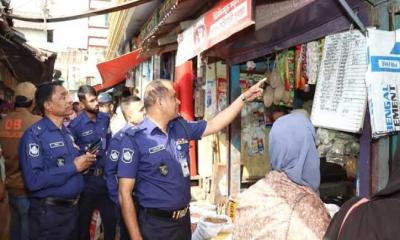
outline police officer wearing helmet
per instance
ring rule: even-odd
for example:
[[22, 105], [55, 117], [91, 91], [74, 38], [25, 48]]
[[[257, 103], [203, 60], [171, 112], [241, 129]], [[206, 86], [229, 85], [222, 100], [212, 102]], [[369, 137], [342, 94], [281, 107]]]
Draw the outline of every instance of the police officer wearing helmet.
[[[146, 116], [143, 122], [136, 127], [132, 127], [126, 131], [121, 143], [122, 150], [118, 167], [119, 187], [119, 198], [125, 223], [132, 239], [191, 239], [191, 229], [190, 216], [188, 209], [190, 199], [189, 142], [219, 131], [225, 127], [234, 119], [246, 102], [261, 96], [263, 90], [259, 87], [263, 80], [258, 83], [245, 92], [228, 107], [208, 122], [204, 121], [188, 121], [178, 116], [179, 101], [173, 88], [172, 83], [168, 81], [157, 80], [149, 83], [144, 94], [144, 104], [146, 111]], [[139, 208], [137, 213], [132, 200], [132, 193], [134, 189]]]
[[[25, 187], [19, 163], [18, 150], [18, 145], [23, 134], [30, 126], [41, 119], [41, 117], [32, 114], [35, 104], [34, 95], [35, 97], [36, 88], [31, 82], [22, 82], [17, 85], [15, 89], [15, 109], [4, 118], [0, 120], [0, 144], [3, 149], [3, 155], [5, 159], [6, 179], [6, 186], [9, 198], [11, 213], [11, 225], [10, 229], [11, 233], [11, 239], [28, 239], [28, 217], [29, 203], [28, 194]], [[2, 216], [6, 219], [6, 213]]]
[[81, 172], [85, 171], [95, 160], [95, 155], [88, 153], [79, 154], [78, 150], [70, 133], [63, 125], [63, 119], [72, 113], [72, 102], [66, 89], [62, 86], [62, 82], [56, 81], [40, 85], [36, 91], [35, 98], [37, 106], [44, 115], [44, 117], [25, 131], [20, 143], [18, 153], [19, 151], [20, 163], [25, 183], [30, 193], [29, 230], [31, 239], [76, 239], [76, 231], [78, 216], [78, 212], [77, 203], [84, 184]]
[[99, 209], [104, 231], [104, 240], [113, 240], [115, 236], [116, 218], [112, 202], [108, 196], [107, 186], [104, 177], [104, 164], [106, 157], [106, 151], [108, 142], [111, 135], [109, 128], [110, 118], [107, 113], [99, 112], [99, 105], [96, 90], [92, 87], [88, 85], [83, 85], [78, 90], [78, 97], [84, 108], [82, 112], [77, 117], [71, 121], [69, 127], [75, 139], [77, 144], [80, 148], [81, 153], [85, 152], [90, 146], [100, 140], [100, 143], [95, 162], [84, 174], [85, 187], [79, 202], [80, 235], [80, 239], [86, 240], [90, 238], [89, 232], [93, 211]]

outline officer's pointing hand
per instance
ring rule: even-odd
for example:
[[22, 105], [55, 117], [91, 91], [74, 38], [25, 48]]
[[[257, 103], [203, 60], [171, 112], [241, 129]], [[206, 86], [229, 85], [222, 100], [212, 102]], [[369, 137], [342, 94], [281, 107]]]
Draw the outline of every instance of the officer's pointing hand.
[[87, 153], [78, 157], [74, 159], [74, 163], [78, 172], [80, 172], [84, 171], [90, 167], [94, 162], [96, 160], [96, 156], [95, 154], [89, 153], [87, 151]]
[[248, 101], [252, 101], [257, 98], [263, 95], [263, 90], [262, 86], [267, 79], [268, 78], [264, 78], [251, 87], [246, 91], [243, 94], [247, 102]]

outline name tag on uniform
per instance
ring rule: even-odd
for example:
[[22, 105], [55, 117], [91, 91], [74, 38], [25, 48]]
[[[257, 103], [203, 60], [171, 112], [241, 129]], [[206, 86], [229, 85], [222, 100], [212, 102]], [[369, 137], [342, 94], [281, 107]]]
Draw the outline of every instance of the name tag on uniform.
[[89, 130], [84, 132], [80, 135], [83, 136], [87, 136], [92, 134], [95, 132], [93, 130]]
[[165, 149], [165, 145], [161, 144], [161, 145], [156, 146], [149, 149], [148, 149], [150, 154], [153, 154], [160, 151]]
[[64, 143], [65, 142], [60, 141], [58, 142], [54, 142], [49, 144], [50, 146], [50, 148], [56, 148], [65, 146]]

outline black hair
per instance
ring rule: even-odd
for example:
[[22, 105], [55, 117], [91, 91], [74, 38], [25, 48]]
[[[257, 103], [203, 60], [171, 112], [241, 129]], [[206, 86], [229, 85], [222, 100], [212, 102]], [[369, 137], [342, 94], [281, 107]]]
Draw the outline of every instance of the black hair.
[[285, 114], [287, 114], [291, 111], [290, 110], [288, 107], [281, 105], [273, 105], [270, 107], [271, 113], [281, 112]]
[[85, 100], [86, 98], [86, 94], [87, 94], [98, 97], [97, 96], [97, 92], [96, 92], [95, 88], [89, 85], [83, 85], [79, 87], [77, 94], [79, 101]]
[[122, 98], [126, 98], [130, 96], [131, 96], [131, 91], [130, 93], [129, 89], [124, 89], [122, 92], [122, 96], [121, 94]]
[[122, 113], [125, 119], [127, 118], [127, 107], [132, 103], [137, 102], [142, 100], [139, 97], [135, 96], [130, 96], [128, 97], [122, 98], [120, 106], [121, 108]]
[[44, 103], [47, 101], [51, 100], [51, 98], [57, 86], [62, 86], [63, 81], [53, 81], [51, 82], [46, 82], [39, 85], [35, 93], [35, 98], [37, 106], [41, 113], [44, 114]]
[[78, 102], [73, 102], [72, 106], [74, 111], [75, 111], [77, 114], [79, 109], [78, 108], [80, 103]]
[[28, 102], [28, 99], [24, 96], [16, 96], [15, 99], [15, 107], [22, 108], [28, 108], [32, 106], [33, 102], [33, 100], [29, 100]]

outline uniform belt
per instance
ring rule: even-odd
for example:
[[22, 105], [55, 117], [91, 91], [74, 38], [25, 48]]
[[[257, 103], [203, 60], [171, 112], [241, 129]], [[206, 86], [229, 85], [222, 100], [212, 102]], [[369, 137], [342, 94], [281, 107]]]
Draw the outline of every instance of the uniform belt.
[[102, 176], [104, 171], [103, 168], [90, 168], [90, 170], [89, 168], [85, 174], [95, 176]]
[[143, 208], [145, 212], [151, 215], [159, 217], [175, 219], [176, 220], [182, 218], [186, 216], [188, 212], [188, 207], [185, 208], [180, 210], [172, 211], [163, 210], [151, 208]]
[[49, 205], [55, 206], [70, 207], [74, 206], [78, 203], [79, 197], [70, 199], [65, 198], [51, 197], [45, 197], [47, 198], [38, 199], [40, 200], [46, 204]]

